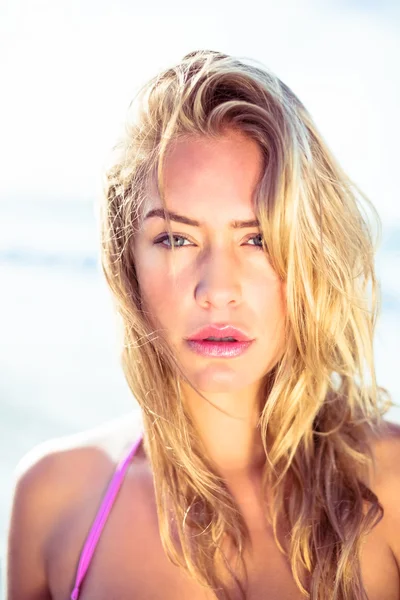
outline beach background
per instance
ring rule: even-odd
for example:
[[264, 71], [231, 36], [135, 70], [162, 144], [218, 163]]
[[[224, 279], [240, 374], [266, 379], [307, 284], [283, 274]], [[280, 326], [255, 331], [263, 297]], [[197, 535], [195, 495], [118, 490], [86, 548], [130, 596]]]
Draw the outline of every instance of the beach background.
[[[44, 440], [90, 428], [130, 411], [137, 406], [122, 375], [112, 304], [99, 266], [96, 212], [101, 190], [101, 174], [109, 152], [122, 128], [128, 105], [140, 83], [191, 50], [209, 48], [258, 59], [277, 73], [303, 101], [339, 162], [377, 207], [383, 226], [382, 243], [375, 260], [382, 293], [382, 310], [377, 327], [375, 353], [378, 381], [400, 405], [399, 358], [400, 320], [400, 205], [398, 185], [400, 78], [397, 62], [400, 54], [399, 7], [395, 2], [302, 2], [264, 3], [261, 15], [249, 5], [245, 14], [231, 3], [216, 7], [206, 1], [200, 14], [189, 15], [184, 3], [153, 4], [139, 9], [126, 2], [71, 2], [14, 2], [1, 6], [0, 49], [3, 89], [0, 105], [0, 422], [0, 549], [3, 558], [15, 466], [27, 451]], [[392, 408], [386, 418], [400, 424], [400, 408]]]

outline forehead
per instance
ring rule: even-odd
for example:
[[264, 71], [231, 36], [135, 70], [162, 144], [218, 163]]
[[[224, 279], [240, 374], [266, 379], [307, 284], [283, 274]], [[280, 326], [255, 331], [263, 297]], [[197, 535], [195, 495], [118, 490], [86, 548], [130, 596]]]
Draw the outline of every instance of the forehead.
[[[261, 149], [255, 141], [241, 132], [233, 130], [229, 130], [217, 138], [211, 138], [200, 136], [176, 140], [169, 149], [164, 162], [164, 180], [166, 204], [168, 209], [204, 221], [211, 219], [216, 222], [220, 219], [248, 219], [254, 216], [253, 203], [254, 193], [263, 171], [263, 158]], [[155, 181], [150, 187], [146, 210], [162, 207], [161, 199], [157, 195]]]

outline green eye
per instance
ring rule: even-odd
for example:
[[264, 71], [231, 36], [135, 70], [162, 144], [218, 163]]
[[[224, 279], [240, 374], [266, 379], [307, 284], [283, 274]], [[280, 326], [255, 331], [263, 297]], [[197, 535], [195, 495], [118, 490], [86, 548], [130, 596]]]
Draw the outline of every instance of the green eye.
[[[180, 248], [184, 246], [193, 246], [190, 242], [185, 236], [174, 234], [171, 237], [167, 234], [163, 234], [162, 236], [154, 241], [154, 245], [159, 245], [167, 249], [172, 249], [171, 238], [173, 241], [173, 248]], [[257, 234], [257, 235], [250, 237], [245, 244], [253, 246], [257, 248], [263, 249], [263, 239], [262, 234]], [[251, 243], [254, 239], [256, 243]], [[185, 244], [186, 241], [189, 244]]]
[[[155, 245], [159, 245], [164, 247], [165, 248], [169, 249], [172, 247], [170, 241], [173, 240], [173, 247], [178, 248], [183, 246], [183, 243], [179, 243], [179, 242], [184, 241], [182, 242], [186, 241], [189, 242], [189, 240], [183, 236], [177, 235], [172, 235], [171, 237], [167, 234], [159, 238], [155, 241], [154, 242]], [[178, 239], [178, 243], [174, 242]], [[167, 241], [168, 243], [166, 244], [163, 242]]]
[[259, 242], [259, 246], [258, 243], [254, 244], [250, 244], [250, 245], [254, 245], [261, 248], [263, 247], [263, 239], [262, 234], [257, 234], [256, 236], [252, 236], [252, 237], [248, 239], [248, 243], [249, 242], [253, 240], [258, 240]]

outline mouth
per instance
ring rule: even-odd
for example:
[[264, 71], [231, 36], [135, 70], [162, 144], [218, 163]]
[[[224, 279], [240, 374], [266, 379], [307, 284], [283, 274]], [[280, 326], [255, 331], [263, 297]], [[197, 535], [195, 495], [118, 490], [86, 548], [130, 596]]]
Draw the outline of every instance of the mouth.
[[221, 337], [221, 338], [209, 336], [209, 337], [203, 339], [197, 340], [206, 342], [208, 341], [217, 342], [235, 342], [240, 341], [233, 337]]
[[249, 335], [240, 329], [231, 325], [221, 324], [211, 324], [200, 328], [187, 338], [188, 341], [210, 342], [217, 343], [229, 343], [231, 344], [241, 342], [247, 342], [252, 341]]
[[224, 358], [233, 358], [241, 355], [250, 347], [254, 340], [244, 341], [238, 341], [236, 340], [230, 341], [222, 339], [218, 340], [211, 339], [205, 339], [203, 340], [187, 340], [187, 343], [190, 349], [196, 354], [207, 357]]

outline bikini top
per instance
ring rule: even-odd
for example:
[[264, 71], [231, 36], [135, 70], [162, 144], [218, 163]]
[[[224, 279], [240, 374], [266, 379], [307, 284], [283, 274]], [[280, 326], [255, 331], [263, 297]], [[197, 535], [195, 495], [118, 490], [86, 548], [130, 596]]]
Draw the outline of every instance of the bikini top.
[[143, 431], [134, 443], [129, 452], [121, 461], [118, 465], [112, 478], [108, 486], [101, 504], [85, 542], [80, 557], [74, 587], [69, 600], [78, 600], [82, 583], [86, 575], [92, 559], [96, 546], [122, 483], [128, 467], [131, 460], [135, 454], [143, 438]]

